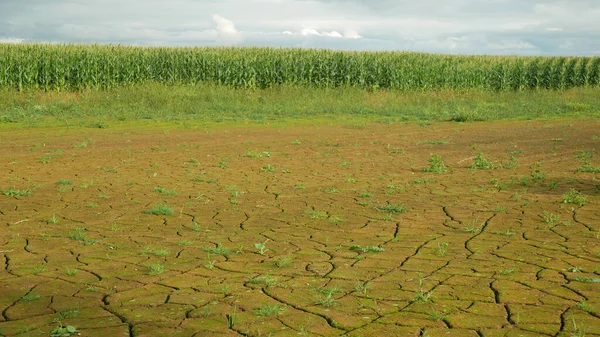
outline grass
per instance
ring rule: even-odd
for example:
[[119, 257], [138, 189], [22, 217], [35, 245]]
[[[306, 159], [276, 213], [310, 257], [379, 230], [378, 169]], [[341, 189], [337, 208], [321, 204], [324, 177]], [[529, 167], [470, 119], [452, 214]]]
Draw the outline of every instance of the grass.
[[179, 193], [175, 190], [176, 189], [170, 190], [166, 189], [161, 187], [156, 187], [151, 191], [156, 192], [164, 195], [175, 196]]
[[225, 247], [220, 243], [219, 243], [215, 246], [217, 247], [207, 247], [203, 248], [203, 250], [211, 254], [220, 255], [227, 257], [230, 255], [231, 251], [230, 249]]
[[30, 292], [25, 295], [21, 297], [20, 296], [20, 301], [27, 302], [31, 302], [40, 299], [41, 297], [40, 295], [32, 292]]
[[355, 291], [367, 297], [368, 291], [370, 288], [370, 283], [368, 282], [360, 282], [360, 281], [355, 285], [354, 290]]
[[312, 219], [325, 219], [329, 217], [329, 213], [327, 211], [313, 210], [308, 210], [310, 211], [305, 211], [305, 214], [309, 216]]
[[[489, 120], [558, 117], [574, 117], [568, 103], [581, 103], [586, 105], [587, 109], [577, 112], [577, 116], [594, 116], [594, 111], [600, 111], [600, 103], [596, 98], [598, 88], [580, 88], [562, 91], [524, 91], [495, 93], [475, 90], [459, 91], [444, 89], [436, 92], [411, 90], [405, 91], [394, 91], [382, 90], [368, 91], [358, 88], [343, 87], [329, 90], [297, 86], [281, 86], [253, 91], [240, 90], [231, 87], [200, 84], [194, 86], [147, 83], [98, 91], [87, 89], [76, 92], [21, 92], [9, 89], [0, 96], [0, 124], [47, 125], [87, 125], [90, 119], [102, 116], [109, 120], [128, 121], [155, 120], [218, 122], [281, 120], [314, 118], [320, 116], [331, 119], [363, 119], [373, 121], [447, 120], [464, 112], [466, 121], [473, 118]], [[270, 104], [255, 104], [259, 97], [264, 97]], [[34, 110], [34, 106], [46, 106], [44, 111]]]
[[154, 264], [147, 266], [148, 274], [148, 275], [153, 276], [159, 275], [165, 272], [165, 267], [163, 264], [157, 263], [155, 264]]
[[72, 269], [68, 268], [66, 268], [65, 273], [65, 275], [69, 276], [73, 277], [71, 276], [76, 276], [79, 270], [76, 268]]
[[80, 228], [76, 228], [74, 234], [73, 232], [69, 232], [67, 236], [68, 238], [79, 242], [85, 245], [88, 245], [97, 243], [97, 240], [87, 238], [86, 234], [85, 233], [87, 229], [83, 227], [78, 227]]
[[448, 315], [448, 313], [443, 312], [441, 313], [436, 311], [432, 311], [428, 313], [431, 318], [435, 321], [441, 321], [445, 319]]
[[337, 305], [338, 305], [338, 301], [333, 297], [335, 294], [339, 293], [341, 289], [338, 287], [333, 286], [335, 287], [330, 287], [328, 288], [326, 287], [319, 289], [319, 293], [320, 293], [318, 301], [319, 304], [327, 308]]
[[265, 317], [277, 315], [285, 310], [285, 307], [278, 305], [273, 305], [269, 306], [263, 306], [255, 310], [255, 315], [259, 317]]
[[148, 255], [153, 255], [159, 257], [165, 257], [169, 255], [169, 254], [168, 250], [164, 249], [159, 249], [153, 250], [147, 247], [142, 250], [141, 254]]
[[44, 219], [44, 223], [45, 222], [48, 224], [57, 224], [59, 222], [59, 218], [55, 215], [52, 216], [52, 217]]
[[6, 189], [2, 191], [2, 194], [6, 196], [18, 197], [21, 196], [31, 196], [32, 194], [31, 190], [30, 189], [24, 190], [20, 190], [12, 188], [10, 189]]
[[248, 283], [253, 284], [263, 284], [268, 287], [275, 286], [277, 283], [278, 279], [267, 275], [265, 276], [259, 276], [248, 280]]
[[151, 209], [144, 212], [145, 214], [158, 215], [172, 215], [174, 212], [169, 206], [165, 204], [160, 204], [162, 205], [156, 205]]
[[359, 245], [354, 245], [350, 247], [351, 252], [352, 251], [362, 252], [365, 253], [370, 252], [374, 253], [383, 252], [386, 250], [384, 248], [376, 246], [369, 246], [363, 247]]
[[288, 257], [283, 257], [285, 258], [281, 258], [275, 261], [274, 265], [279, 268], [281, 268], [286, 267], [291, 265], [293, 261], [293, 259]]
[[449, 245], [449, 243], [447, 242], [439, 242], [438, 240], [437, 245], [437, 255], [441, 256], [445, 256], [447, 252]]
[[403, 213], [407, 211], [406, 207], [400, 204], [391, 204], [387, 203], [389, 204], [377, 206], [376, 209], [377, 211], [391, 213], [389, 214], [394, 214]]

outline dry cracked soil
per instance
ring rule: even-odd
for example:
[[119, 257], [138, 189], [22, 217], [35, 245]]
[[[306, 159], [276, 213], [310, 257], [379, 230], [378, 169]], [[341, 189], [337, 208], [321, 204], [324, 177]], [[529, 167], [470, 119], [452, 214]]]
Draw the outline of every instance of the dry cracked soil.
[[411, 124], [310, 123], [278, 126], [61, 128], [1, 130], [0, 139], [0, 336], [48, 336], [59, 327], [73, 326], [84, 336], [600, 336], [600, 185], [599, 176], [600, 122], [596, 120], [555, 120], [547, 121]]

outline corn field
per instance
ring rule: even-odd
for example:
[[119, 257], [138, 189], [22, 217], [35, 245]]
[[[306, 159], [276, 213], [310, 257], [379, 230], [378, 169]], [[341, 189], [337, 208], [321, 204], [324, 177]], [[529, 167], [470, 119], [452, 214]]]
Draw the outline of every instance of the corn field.
[[368, 89], [418, 90], [447, 89], [455, 90], [470, 89], [501, 91], [513, 91], [542, 89], [561, 90], [577, 87], [598, 87], [600, 82], [600, 57], [456, 56], [406, 52], [358, 52], [299, 49], [251, 48], [155, 48], [123, 46], [16, 44], [0, 44], [0, 88], [14, 88], [19, 90], [74, 91], [91, 88], [104, 89], [150, 82], [178, 85], [210, 84], [246, 88], [265, 88], [282, 85], [306, 86], [324, 88], [347, 86]]

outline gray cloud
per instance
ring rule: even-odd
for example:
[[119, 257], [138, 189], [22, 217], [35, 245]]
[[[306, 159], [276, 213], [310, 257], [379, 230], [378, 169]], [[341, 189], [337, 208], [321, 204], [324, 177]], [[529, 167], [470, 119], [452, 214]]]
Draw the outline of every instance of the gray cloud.
[[142, 45], [205, 46], [226, 45], [299, 47], [367, 50], [405, 50], [446, 53], [548, 55], [600, 55], [600, 0], [452, 0], [244, 0], [53, 0], [3, 0], [0, 4], [0, 42], [116, 43]]

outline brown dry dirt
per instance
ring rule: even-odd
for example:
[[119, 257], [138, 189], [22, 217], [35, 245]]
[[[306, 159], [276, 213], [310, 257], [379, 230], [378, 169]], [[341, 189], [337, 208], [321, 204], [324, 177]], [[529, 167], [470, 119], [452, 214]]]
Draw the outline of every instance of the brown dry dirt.
[[[597, 155], [600, 147], [600, 121], [564, 120], [451, 124], [313, 124], [212, 127], [117, 127], [106, 129], [28, 129], [0, 131], [0, 336], [47, 336], [60, 324], [74, 326], [85, 336], [600, 336], [600, 174], [580, 172], [582, 150]], [[450, 171], [444, 173], [424, 172], [431, 154], [439, 154]], [[563, 201], [571, 188], [587, 198], [583, 206]], [[478, 169], [471, 167], [480, 151], [496, 168]], [[147, 214], [155, 205], [168, 205], [173, 215]], [[592, 167], [600, 167], [598, 156], [587, 160]], [[19, 196], [17, 191], [30, 191], [30, 196]]]

